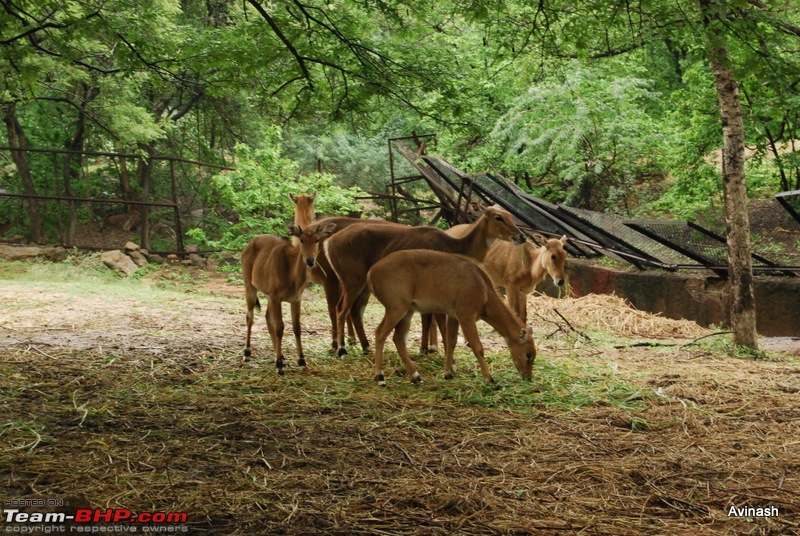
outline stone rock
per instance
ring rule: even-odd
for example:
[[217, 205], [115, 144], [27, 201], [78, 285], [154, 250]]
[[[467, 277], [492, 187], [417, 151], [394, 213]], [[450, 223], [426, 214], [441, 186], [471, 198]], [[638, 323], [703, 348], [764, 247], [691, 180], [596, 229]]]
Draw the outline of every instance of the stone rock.
[[13, 261], [27, 261], [37, 259], [43, 259], [55, 262], [59, 262], [64, 260], [68, 257], [67, 250], [62, 247], [32, 246], [17, 246], [4, 244], [0, 244], [0, 258]]
[[240, 260], [240, 253], [236, 252], [222, 252], [215, 254], [215, 255], [218, 260], [220, 265], [235, 265], [239, 264]]
[[108, 267], [112, 269], [118, 270], [128, 276], [134, 274], [139, 268], [130, 257], [126, 255], [120, 250], [105, 251], [101, 255], [102, 262]]
[[129, 252], [136, 251], [140, 250], [140, 246], [137, 244], [130, 241], [126, 243], [124, 247], [124, 251]]
[[143, 267], [148, 264], [148, 260], [142, 252], [141, 250], [128, 251], [128, 255], [139, 268]]
[[193, 266], [201, 268], [207, 268], [208, 264], [207, 260], [199, 255], [195, 254], [190, 254], [188, 258]]
[[162, 256], [157, 254], [151, 253], [147, 255], [147, 259], [152, 263], [160, 265], [165, 263], [166, 259]]

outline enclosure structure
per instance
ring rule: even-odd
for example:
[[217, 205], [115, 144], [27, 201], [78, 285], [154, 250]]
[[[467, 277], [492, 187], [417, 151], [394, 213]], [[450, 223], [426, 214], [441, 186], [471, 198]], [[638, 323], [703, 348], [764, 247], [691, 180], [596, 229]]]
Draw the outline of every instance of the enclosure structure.
[[[474, 201], [500, 205], [513, 215], [522, 229], [532, 238], [537, 234], [549, 237], [569, 236], [569, 252], [573, 257], [590, 258], [603, 255], [629, 263], [638, 269], [657, 268], [671, 271], [684, 270], [698, 270], [709, 271], [724, 279], [728, 276], [726, 238], [694, 222], [633, 220], [610, 214], [554, 204], [529, 194], [507, 179], [493, 173], [467, 174], [440, 157], [427, 154], [425, 140], [434, 135], [397, 138], [389, 140], [390, 158], [396, 153], [403, 156], [420, 174], [414, 176], [392, 177], [392, 192], [396, 195], [403, 190], [398, 186], [413, 180], [424, 180], [438, 200], [434, 205], [440, 210], [434, 218], [445, 217], [452, 225], [470, 221], [469, 202]], [[752, 253], [753, 272], [770, 275], [796, 276], [800, 271], [800, 262], [786, 262], [757, 253]], [[780, 194], [776, 198], [797, 220], [796, 229], [790, 230], [800, 236], [800, 191]], [[419, 202], [415, 197], [405, 197], [408, 202]], [[397, 211], [391, 214], [396, 219]]]
[[[84, 249], [116, 249], [124, 244], [109, 245], [101, 241], [99, 231], [108, 225], [118, 225], [126, 231], [139, 230], [140, 246], [152, 251], [151, 234], [155, 225], [166, 232], [170, 247], [156, 248], [155, 252], [185, 255], [184, 231], [205, 172], [209, 170], [220, 171], [235, 168], [166, 155], [145, 156], [140, 154], [2, 146], [0, 151], [8, 153], [19, 169], [20, 155], [24, 155], [25, 172], [29, 175], [28, 184], [13, 192], [0, 187], [0, 198], [7, 204], [19, 199], [17, 205], [0, 207], [0, 237], [14, 226], [8, 215], [26, 215], [29, 228], [35, 225], [34, 217], [50, 219], [58, 230], [58, 239], [63, 246]], [[166, 218], [155, 214], [165, 209], [171, 214]], [[186, 165], [193, 170], [187, 173]]]
[[[466, 174], [438, 156], [427, 154], [423, 136], [390, 139], [390, 155], [399, 154], [418, 171], [417, 175], [403, 176], [403, 184], [416, 180], [425, 181], [438, 202], [426, 201], [426, 206], [434, 206], [438, 211], [434, 218], [446, 218], [451, 225], [470, 221], [469, 203], [499, 204], [513, 215], [519, 227], [536, 243], [538, 234], [547, 237], [568, 236], [567, 248], [571, 259], [569, 280], [576, 296], [594, 293], [614, 293], [628, 300], [639, 309], [676, 318], [687, 318], [706, 326], [712, 325], [725, 326], [729, 321], [730, 300], [726, 282], [728, 275], [726, 238], [695, 222], [632, 220], [610, 214], [557, 205], [531, 195], [513, 183], [494, 173]], [[757, 307], [758, 333], [771, 336], [800, 336], [800, 277], [800, 256], [754, 253], [752, 257]], [[800, 191], [780, 193], [768, 208], [771, 214], [787, 211], [780, 221], [780, 230], [785, 231], [789, 245], [800, 243]], [[624, 262], [636, 270], [626, 271], [574, 259], [590, 260], [602, 256]], [[395, 188], [393, 175], [393, 193], [402, 197], [403, 188]], [[410, 196], [403, 199], [409, 203], [416, 203], [417, 199]], [[557, 289], [544, 286], [543, 291], [553, 293]]]

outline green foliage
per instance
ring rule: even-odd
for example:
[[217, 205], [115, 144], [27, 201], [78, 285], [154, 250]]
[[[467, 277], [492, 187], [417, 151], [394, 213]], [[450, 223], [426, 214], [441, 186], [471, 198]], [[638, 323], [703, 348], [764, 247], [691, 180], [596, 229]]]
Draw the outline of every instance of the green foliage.
[[298, 194], [316, 192], [315, 211], [321, 215], [346, 214], [364, 209], [355, 199], [365, 194], [356, 186], [346, 188], [336, 185], [334, 176], [327, 174], [300, 174], [298, 166], [295, 162], [281, 155], [281, 131], [274, 127], [260, 149], [253, 149], [245, 145], [237, 145], [237, 167], [235, 171], [221, 173], [213, 177], [209, 187], [203, 194], [210, 211], [200, 226], [188, 230], [186, 234], [204, 248], [219, 250], [241, 250], [254, 234], [268, 233], [282, 236], [286, 234], [285, 226], [293, 220], [294, 206], [289, 197], [290, 193]]
[[[627, 10], [608, 0], [574, 4], [551, 0], [540, 2], [351, 2], [289, 4], [278, 9], [264, 1], [218, 2], [159, 0], [143, 4], [121, 0], [102, 2], [20, 0], [8, 5], [0, 26], [3, 111], [13, 101], [30, 146], [62, 148], [81, 136], [84, 149], [161, 153], [225, 164], [236, 158], [235, 143], [256, 147], [277, 123], [284, 129], [285, 153], [298, 167], [274, 175], [293, 185], [320, 166], [343, 184], [383, 193], [389, 174], [385, 138], [437, 131], [440, 152], [471, 173], [495, 168], [552, 201], [634, 215], [673, 212], [682, 218], [720, 204], [720, 179], [712, 157], [721, 145], [718, 105], [708, 65], [702, 15], [696, 2], [645, 2], [641, 10]], [[768, 7], [742, 1], [730, 13], [726, 29], [733, 65], [741, 91], [748, 146], [757, 150], [747, 170], [751, 195], [770, 196], [775, 190], [800, 188], [800, 153], [786, 150], [800, 135], [796, 30], [800, 21], [796, 3], [773, 3]], [[195, 211], [198, 190], [214, 209], [207, 217], [208, 229], [193, 235], [206, 245], [232, 243], [229, 221], [247, 231], [280, 229], [284, 216], [246, 223], [252, 214], [284, 214], [283, 202], [242, 191], [238, 184], [257, 184], [256, 190], [270, 189], [249, 177], [236, 184], [208, 186], [209, 179], [193, 171], [178, 177], [182, 206]], [[121, 194], [118, 171], [109, 163], [73, 161], [74, 195]], [[60, 193], [52, 177], [64, 171], [46, 155], [31, 155], [32, 178], [39, 193]], [[155, 200], [169, 199], [170, 177], [165, 165], [155, 164], [151, 196]], [[57, 211], [48, 205], [43, 212], [52, 237], [58, 230]], [[16, 193], [22, 188], [13, 172], [4, 185]], [[25, 215], [15, 215], [13, 226], [25, 226]], [[266, 157], [253, 151], [254, 162]]]
[[646, 180], [661, 177], [664, 173], [661, 160], [669, 138], [646, 109], [657, 108], [658, 94], [653, 92], [647, 80], [633, 76], [633, 69], [618, 73], [587, 67], [573, 61], [564, 77], [555, 77], [532, 86], [514, 102], [512, 107], [498, 122], [489, 138], [489, 153], [499, 160], [501, 170], [512, 177], [526, 173], [536, 179], [535, 193], [551, 200], [577, 206], [629, 212], [634, 200], [630, 199], [633, 187]]
[[357, 186], [366, 191], [384, 193], [389, 176], [388, 152], [385, 140], [379, 137], [367, 137], [353, 134], [342, 128], [332, 125], [329, 132], [319, 133], [318, 129], [293, 132], [286, 137], [287, 154], [291, 155], [303, 171], [310, 172], [317, 169], [318, 167], [337, 176], [342, 183], [349, 186]]

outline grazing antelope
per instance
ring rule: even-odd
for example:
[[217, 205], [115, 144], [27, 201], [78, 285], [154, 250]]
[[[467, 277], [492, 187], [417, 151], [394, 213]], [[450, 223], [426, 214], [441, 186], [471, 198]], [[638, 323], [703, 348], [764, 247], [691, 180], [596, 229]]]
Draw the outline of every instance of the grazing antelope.
[[[455, 238], [434, 227], [413, 227], [368, 223], [353, 225], [336, 233], [324, 243], [325, 254], [341, 284], [341, 296], [337, 309], [338, 356], [342, 356], [347, 353], [343, 338], [343, 328], [346, 317], [352, 312], [353, 319], [359, 322], [369, 296], [369, 291], [366, 287], [366, 275], [370, 268], [378, 261], [392, 252], [410, 249], [429, 249], [451, 253], [464, 254], [481, 261], [495, 240], [511, 240], [518, 244], [524, 242], [525, 238], [507, 211], [495, 205], [491, 207], [481, 207], [482, 215], [467, 235], [461, 238]], [[363, 348], [366, 353], [369, 349], [368, 345]]]
[[[567, 241], [567, 237], [563, 236], [559, 239], [547, 239], [535, 233], [536, 240], [544, 244], [538, 248], [529, 242], [516, 246], [506, 242], [496, 241], [490, 248], [482, 264], [494, 283], [505, 290], [510, 307], [524, 323], [527, 323], [527, 297], [549, 273], [555, 285], [562, 286], [565, 282], [565, 272], [566, 252], [563, 247]], [[432, 324], [429, 315], [424, 315], [420, 351], [424, 354], [435, 350], [437, 343], [436, 327], [440, 320], [436, 324]], [[460, 224], [452, 227], [446, 231], [450, 235], [460, 237], [468, 233], [472, 224]]]
[[488, 383], [494, 382], [485, 361], [483, 348], [476, 325], [478, 319], [486, 321], [506, 340], [516, 367], [523, 379], [530, 380], [536, 352], [530, 328], [525, 326], [501, 299], [488, 275], [473, 258], [430, 250], [405, 250], [388, 254], [370, 269], [367, 277], [369, 288], [385, 308], [385, 314], [376, 330], [374, 378], [381, 385], [385, 385], [383, 366], [383, 353], [385, 342], [390, 332], [394, 330], [393, 340], [412, 382], [422, 381], [408, 354], [406, 339], [414, 312], [446, 314], [447, 318], [445, 346], [446, 362], [445, 379], [453, 378], [453, 355], [459, 324], [479, 364], [484, 380]]
[[245, 289], [247, 309], [247, 332], [244, 352], [245, 358], [251, 355], [251, 333], [254, 320], [254, 309], [261, 309], [257, 294], [259, 290], [268, 296], [268, 304], [266, 320], [276, 357], [276, 367], [278, 374], [282, 374], [284, 359], [282, 351], [282, 340], [284, 329], [281, 306], [282, 302], [286, 301], [290, 303], [293, 329], [295, 338], [299, 366], [306, 366], [301, 343], [300, 308], [302, 295], [309, 282], [308, 272], [316, 263], [320, 240], [330, 235], [335, 229], [335, 224], [328, 224], [324, 226], [313, 225], [304, 229], [296, 226], [289, 226], [290, 235], [299, 239], [300, 245], [295, 247], [288, 241], [273, 235], [265, 234], [254, 237], [243, 250], [241, 258]]

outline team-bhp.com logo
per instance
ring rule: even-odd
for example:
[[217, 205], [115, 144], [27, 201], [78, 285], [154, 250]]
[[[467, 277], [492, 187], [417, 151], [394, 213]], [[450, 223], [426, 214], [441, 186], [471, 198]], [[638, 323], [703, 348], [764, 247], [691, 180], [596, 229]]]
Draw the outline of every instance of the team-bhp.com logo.
[[27, 534], [43, 534], [77, 532], [106, 533], [137, 532], [152, 532], [165, 533], [188, 532], [188, 528], [182, 524], [188, 522], [188, 514], [184, 512], [143, 512], [135, 513], [128, 509], [77, 509], [73, 515], [62, 512], [24, 512], [14, 508], [5, 508], [2, 516], [6, 526], [4, 532]]

